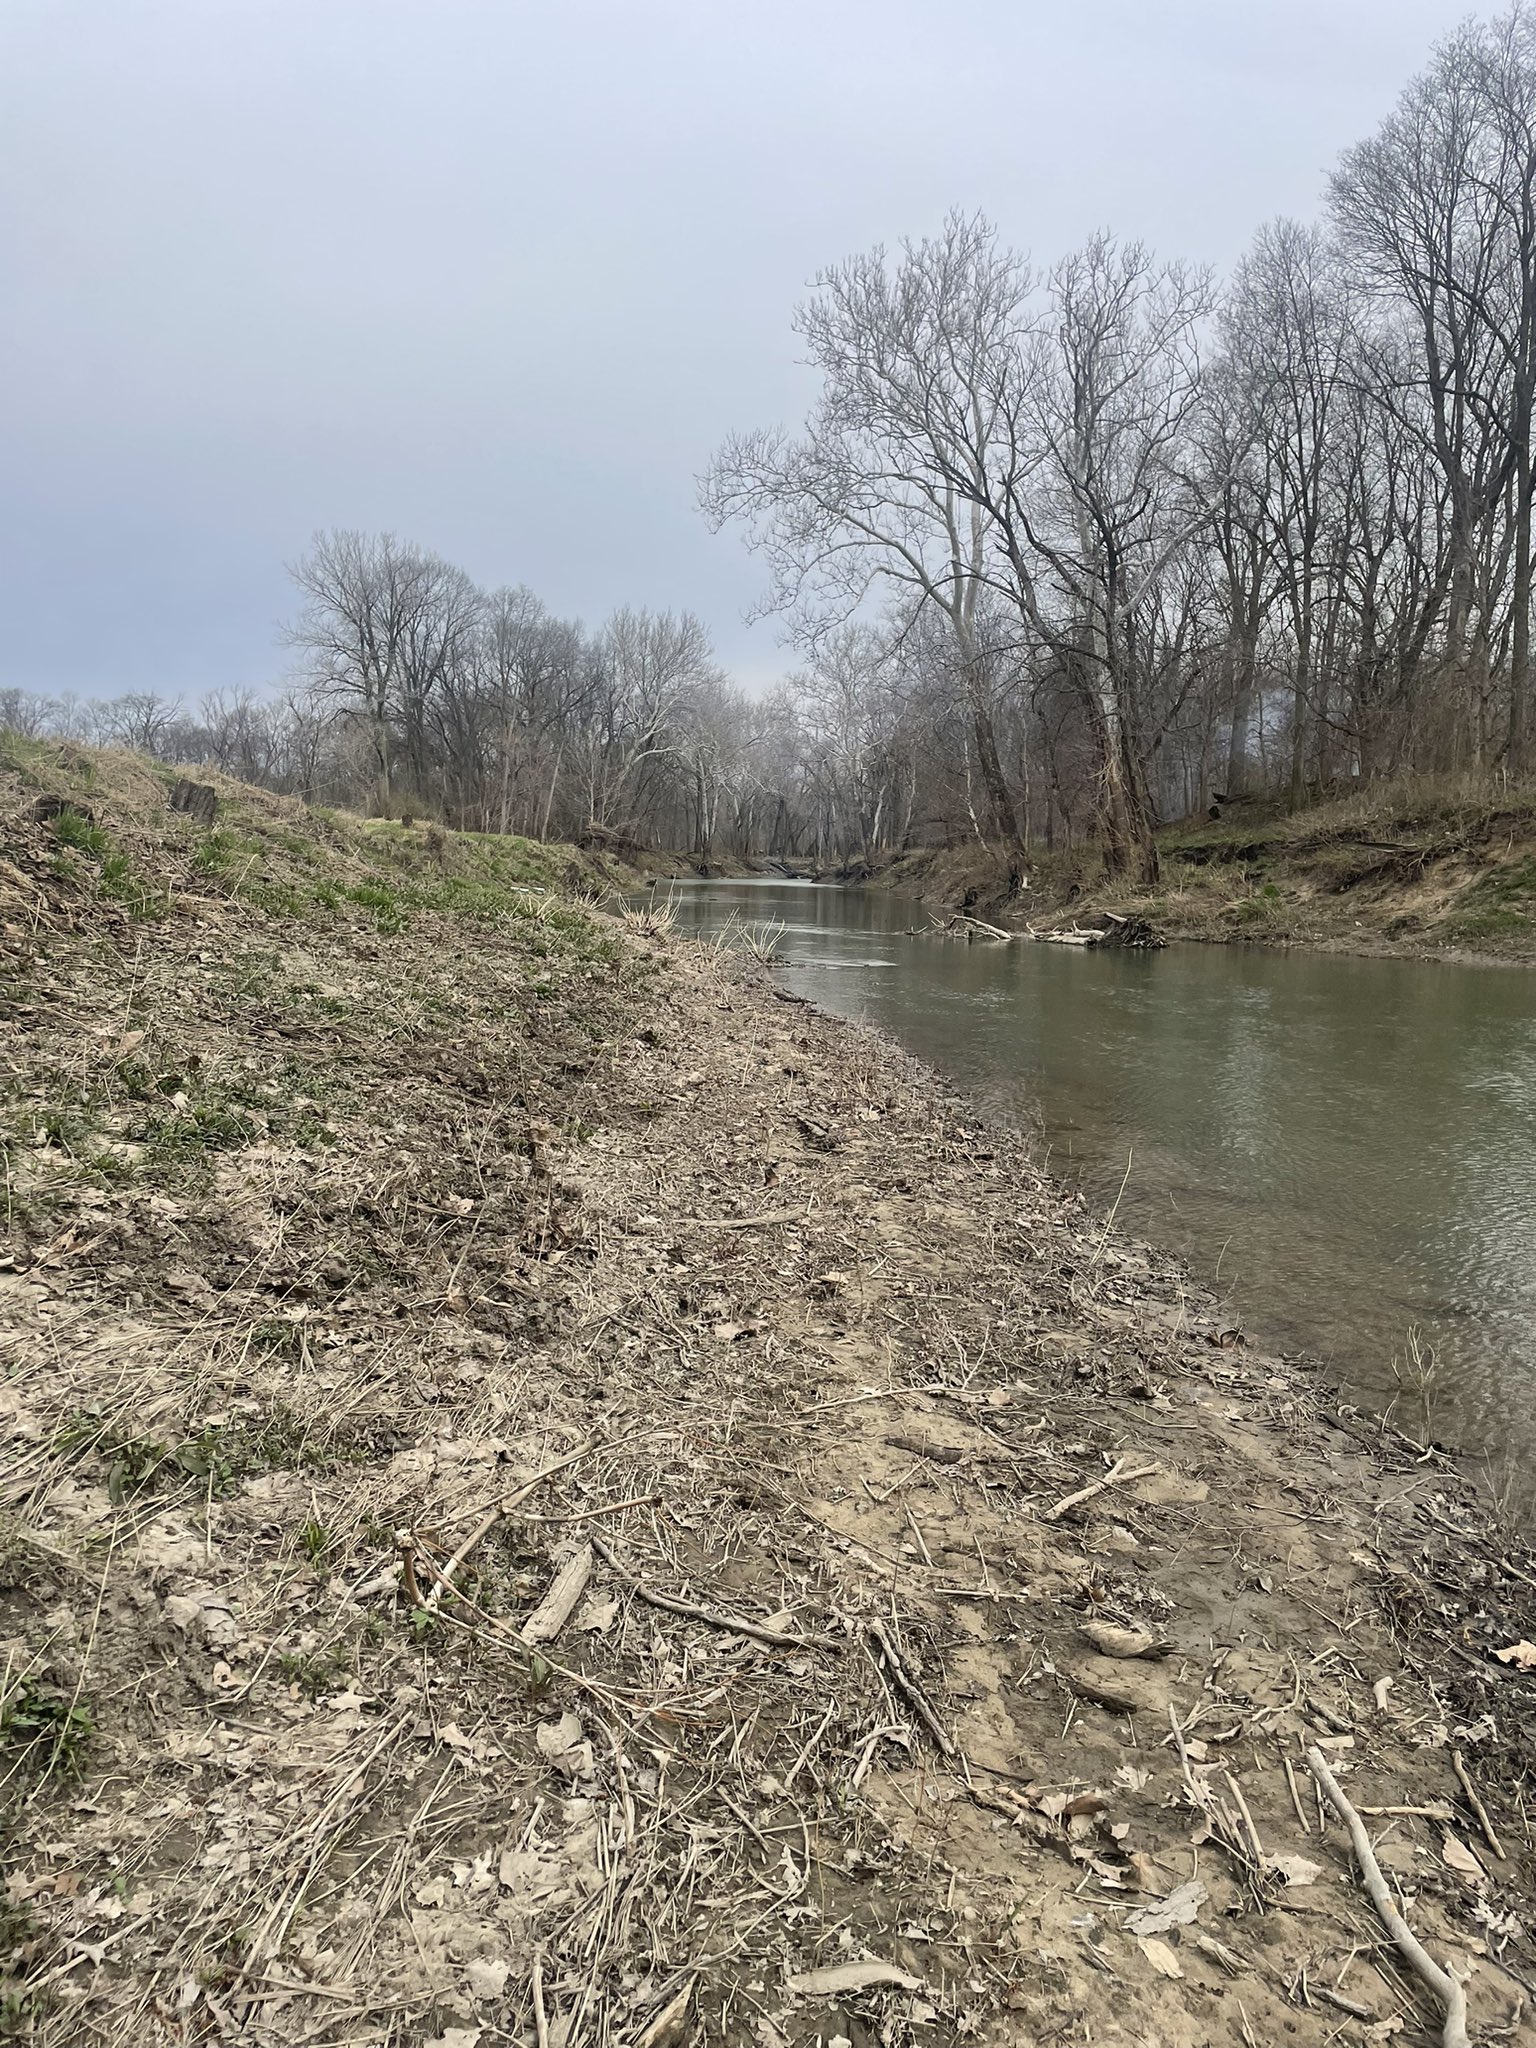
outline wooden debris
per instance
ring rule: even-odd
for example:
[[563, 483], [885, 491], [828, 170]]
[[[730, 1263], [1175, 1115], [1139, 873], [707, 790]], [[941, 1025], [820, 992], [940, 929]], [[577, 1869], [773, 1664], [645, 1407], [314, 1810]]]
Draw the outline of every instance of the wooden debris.
[[729, 1231], [762, 1228], [805, 1221], [805, 1213], [800, 1209], [782, 1209], [751, 1216], [719, 1218], [691, 1217], [680, 1220], [689, 1227]]
[[876, 1621], [868, 1625], [869, 1637], [876, 1647], [894, 1686], [923, 1723], [944, 1755], [953, 1758], [956, 1754], [956, 1747], [950, 1735], [883, 1626]]
[[1396, 1905], [1376, 1859], [1364, 1823], [1339, 1786], [1320, 1749], [1314, 1743], [1306, 1750], [1306, 1761], [1324, 1796], [1347, 1828], [1365, 1889], [1399, 1954], [1440, 2003], [1444, 2014], [1442, 2048], [1469, 2048], [1465, 1994], [1459, 1981], [1435, 1962], [1414, 1935]]
[[1057, 1676], [1070, 1692], [1080, 1699], [1112, 1713], [1133, 1716], [1142, 1710], [1141, 1703], [1096, 1682], [1069, 1671], [1059, 1670]]
[[568, 1560], [556, 1575], [539, 1605], [522, 1624], [521, 1633], [526, 1644], [537, 1645], [554, 1641], [583, 1595], [592, 1571], [594, 1556], [592, 1546], [586, 1543]]
[[1453, 1770], [1461, 1786], [1470, 1808], [1478, 1822], [1486, 1842], [1495, 1855], [1503, 1861], [1506, 1853], [1492, 1824], [1485, 1807], [1468, 1773], [1461, 1752], [1453, 1749], [1451, 1756]]
[[1124, 1457], [1119, 1457], [1110, 1471], [1101, 1479], [1064, 1497], [1043, 1513], [1040, 1519], [1047, 1522], [1055, 1522], [1072, 1509], [1116, 1486], [1126, 1484], [1152, 1475], [1160, 1469], [1156, 1461], [1139, 1466], [1127, 1467]]
[[785, 1989], [800, 1996], [834, 1996], [885, 1987], [916, 1991], [924, 1988], [923, 1981], [892, 1964], [875, 1961], [852, 1962], [785, 1976]]
[[681, 1990], [656, 2014], [635, 2039], [635, 2048], [678, 2048], [686, 2037], [696, 1979], [690, 1979]]
[[1160, 1660], [1170, 1656], [1174, 1647], [1172, 1643], [1153, 1636], [1145, 1630], [1121, 1627], [1111, 1623], [1091, 1619], [1081, 1624], [1079, 1632], [1101, 1655], [1122, 1660]]
[[922, 1439], [908, 1436], [892, 1436], [885, 1439], [888, 1445], [928, 1459], [935, 1462], [952, 1465], [961, 1463], [966, 1456], [965, 1452], [953, 1446], [928, 1442]]

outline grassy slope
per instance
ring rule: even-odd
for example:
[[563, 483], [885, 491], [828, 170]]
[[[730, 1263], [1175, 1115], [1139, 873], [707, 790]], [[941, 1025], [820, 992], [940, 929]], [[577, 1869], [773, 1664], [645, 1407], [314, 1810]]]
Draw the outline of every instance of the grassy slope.
[[[1053, 926], [1101, 910], [1141, 912], [1168, 936], [1430, 954], [1461, 953], [1536, 961], [1536, 791], [1487, 792], [1448, 783], [1421, 782], [1382, 788], [1290, 815], [1256, 803], [1232, 805], [1221, 819], [1168, 828], [1159, 838], [1164, 878], [1156, 889], [1134, 889], [1105, 876], [1097, 852], [1035, 854], [1028, 896], [1008, 908], [1013, 921]], [[980, 849], [902, 855], [881, 871], [880, 880], [955, 905], [974, 887], [981, 909], [1001, 909], [999, 865]]]
[[[235, 900], [276, 918], [313, 922], [360, 912], [384, 930], [400, 930], [422, 911], [494, 917], [554, 887], [602, 889], [631, 882], [631, 872], [605, 856], [509, 836], [444, 831], [427, 824], [405, 826], [311, 806], [233, 781], [209, 769], [196, 774], [219, 794], [218, 818], [211, 829], [168, 810], [168, 794], [182, 772], [131, 753], [29, 741], [0, 730], [0, 809], [12, 847], [0, 842], [0, 859], [26, 846], [34, 874], [63, 906], [72, 895], [141, 922], [210, 901]], [[27, 811], [40, 800], [58, 799], [73, 807], [35, 830]]]

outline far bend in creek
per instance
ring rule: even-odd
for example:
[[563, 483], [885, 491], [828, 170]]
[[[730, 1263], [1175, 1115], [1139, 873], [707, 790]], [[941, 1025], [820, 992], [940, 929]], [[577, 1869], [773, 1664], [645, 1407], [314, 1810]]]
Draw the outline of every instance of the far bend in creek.
[[987, 1112], [1026, 1123], [1044, 1159], [1107, 1214], [1125, 1181], [1116, 1221], [1131, 1234], [1186, 1252], [1196, 1276], [1228, 1297], [1234, 1313], [1271, 1344], [1318, 1354], [1362, 1408], [1394, 1410], [1401, 1427], [1484, 1458], [1496, 1493], [1536, 1501], [1536, 972], [1187, 944], [1153, 953], [907, 938], [931, 919], [926, 907], [883, 891], [754, 878], [665, 884], [682, 929], [707, 934], [737, 924], [783, 923], [775, 973], [780, 985], [883, 1030], [961, 1085]]

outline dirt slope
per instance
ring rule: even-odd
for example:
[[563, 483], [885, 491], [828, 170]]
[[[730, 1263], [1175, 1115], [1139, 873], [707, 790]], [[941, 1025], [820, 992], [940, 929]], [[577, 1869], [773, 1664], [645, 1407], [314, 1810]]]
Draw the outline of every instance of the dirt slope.
[[[242, 899], [180, 892], [148, 923], [55, 866], [55, 832], [18, 782], [1, 791], [8, 1237], [1, 1279], [3, 1758], [9, 1813], [6, 2024], [44, 2044], [793, 2043], [1413, 2041], [1439, 2032], [1431, 2003], [1395, 1963], [1300, 1755], [1321, 1741], [1423, 1939], [1466, 1980], [1476, 2038], [1536, 2042], [1527, 2011], [1535, 1864], [1524, 1794], [1536, 1678], [1491, 1654], [1530, 1636], [1536, 1569], [1434, 1457], [1342, 1417], [1301, 1369], [1251, 1355], [1171, 1262], [1118, 1239], [894, 1050], [785, 1000], [729, 959], [543, 894], [471, 918], [395, 901], [276, 916]], [[1490, 1848], [1450, 1760], [1459, 1752], [1505, 1853]], [[167, 865], [146, 807], [134, 841], [145, 872]]]

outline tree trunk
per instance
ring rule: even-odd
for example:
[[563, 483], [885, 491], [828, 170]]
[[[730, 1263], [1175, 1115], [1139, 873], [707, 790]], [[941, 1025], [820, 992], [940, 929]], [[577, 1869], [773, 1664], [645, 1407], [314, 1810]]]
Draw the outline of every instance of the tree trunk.
[[380, 816], [388, 816], [391, 802], [391, 771], [388, 724], [384, 706], [380, 701], [373, 710], [374, 746], [376, 768], [375, 783], [375, 796], [377, 811]]
[[1247, 796], [1250, 786], [1250, 771], [1248, 741], [1253, 712], [1256, 660], [1255, 649], [1251, 636], [1244, 631], [1236, 649], [1236, 667], [1230, 735], [1226, 768], [1226, 793], [1235, 796]]
[[1509, 774], [1519, 778], [1525, 771], [1530, 670], [1530, 622], [1532, 587], [1532, 467], [1528, 429], [1518, 453], [1510, 670], [1510, 697], [1506, 757]]
[[979, 768], [987, 800], [993, 834], [1004, 848], [1008, 867], [1008, 893], [1011, 898], [1022, 888], [1026, 862], [1026, 854], [1012, 797], [1001, 764], [991, 712], [979, 680], [970, 673], [968, 664], [968, 682]]

